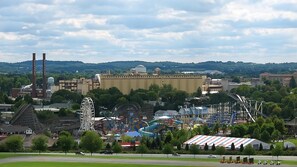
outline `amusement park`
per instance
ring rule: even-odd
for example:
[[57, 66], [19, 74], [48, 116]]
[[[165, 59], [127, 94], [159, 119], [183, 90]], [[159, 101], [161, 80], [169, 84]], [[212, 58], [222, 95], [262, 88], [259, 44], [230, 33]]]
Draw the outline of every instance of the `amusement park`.
[[[277, 94], [273, 94], [268, 90], [281, 89], [285, 91], [289, 89], [278, 84], [270, 86], [262, 84], [254, 86], [245, 82], [241, 84], [228, 83], [231, 88], [225, 88], [224, 81], [220, 79], [212, 79], [203, 75], [181, 74], [167, 75], [161, 75], [161, 68], [156, 68], [153, 74], [148, 75], [145, 66], [138, 65], [123, 75], [96, 74], [90, 79], [83, 78], [70, 80], [62, 79], [57, 82], [54, 77], [45, 78], [45, 53], [42, 62], [42, 85], [37, 85], [35, 55], [33, 54], [32, 84], [13, 89], [11, 100], [5, 100], [11, 104], [1, 104], [0, 151], [40, 151], [39, 147], [35, 147], [37, 139], [43, 140], [47, 145], [46, 149], [55, 152], [74, 152], [78, 155], [93, 154], [105, 154], [122, 153], [133, 154], [137, 153], [164, 154], [176, 157], [200, 154], [205, 155], [209, 158], [220, 159], [220, 163], [254, 163], [253, 159], [246, 158], [235, 160], [229, 157], [229, 161], [224, 155], [246, 155], [261, 154], [278, 156], [282, 154], [295, 155], [296, 144], [296, 117], [294, 120], [294, 111], [296, 90], [290, 89], [291, 93], [283, 93], [284, 98]], [[13, 145], [8, 147], [10, 139], [17, 137], [22, 146], [12, 149]]]

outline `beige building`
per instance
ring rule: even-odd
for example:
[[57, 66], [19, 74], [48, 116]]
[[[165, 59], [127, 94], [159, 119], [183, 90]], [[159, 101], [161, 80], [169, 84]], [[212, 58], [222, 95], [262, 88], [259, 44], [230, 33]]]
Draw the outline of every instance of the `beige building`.
[[207, 76], [193, 75], [123, 75], [119, 76], [111, 75], [100, 75], [95, 79], [85, 79], [85, 78], [69, 80], [60, 80], [57, 90], [65, 89], [71, 91], [80, 93], [84, 95], [89, 91], [97, 88], [108, 89], [112, 87], [116, 87], [124, 94], [129, 94], [132, 88], [134, 90], [141, 89], [147, 89], [153, 84], [157, 84], [155, 85], [161, 86], [165, 84], [170, 84], [176, 89], [185, 91], [189, 93], [192, 93], [196, 91], [198, 87], [202, 87]]
[[101, 78], [100, 88], [107, 89], [113, 87], [117, 87], [121, 92], [125, 94], [129, 94], [132, 88], [133, 90], [140, 89], [147, 89], [153, 84], [155, 84], [161, 87], [161, 86], [165, 84], [169, 84], [173, 86], [173, 88], [177, 88], [176, 89], [185, 91], [189, 93], [192, 93], [196, 91], [198, 87], [202, 87], [203, 83], [206, 78], [206, 76], [194, 75], [124, 75], [120, 76], [106, 75], [102, 75]]
[[260, 78], [263, 82], [264, 79], [271, 80], [276, 80], [281, 81], [279, 82], [285, 86], [289, 86], [290, 81], [293, 76], [296, 81], [297, 79], [297, 72], [292, 73], [294, 74], [278, 74], [264, 73], [260, 74]]
[[82, 95], [86, 95], [89, 91], [100, 87], [100, 86], [99, 82], [94, 82], [93, 79], [89, 79], [81, 78], [79, 79], [65, 80], [61, 80], [60, 79], [58, 88], [56, 87], [54, 87], [55, 91], [54, 89], [53, 92], [59, 90], [66, 89], [64, 90], [69, 90], [69, 91], [81, 93]]

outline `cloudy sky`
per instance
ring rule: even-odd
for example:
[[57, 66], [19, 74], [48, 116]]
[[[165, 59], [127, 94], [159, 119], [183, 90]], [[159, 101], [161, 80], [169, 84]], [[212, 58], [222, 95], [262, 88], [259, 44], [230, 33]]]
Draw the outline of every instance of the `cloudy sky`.
[[273, 62], [277, 63], [284, 62], [297, 62], [297, 0], [183, 0], [27, 0], [0, 0], [0, 62], [17, 62], [31, 59], [33, 51], [38, 54], [37, 59], [41, 59], [41, 53], [46, 51], [48, 60], [76, 60], [95, 63], [126, 60], [192, 62], [215, 61], [238, 61], [262, 63]]

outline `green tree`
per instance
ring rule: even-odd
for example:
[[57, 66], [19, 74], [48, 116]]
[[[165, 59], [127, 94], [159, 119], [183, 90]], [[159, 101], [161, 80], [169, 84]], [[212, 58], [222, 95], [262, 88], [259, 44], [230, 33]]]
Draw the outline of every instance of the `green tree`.
[[9, 151], [15, 152], [20, 151], [23, 149], [23, 138], [19, 135], [11, 135], [13, 136], [9, 136], [6, 141], [5, 144]]
[[232, 76], [232, 82], [239, 83], [240, 83], [240, 78], [237, 76]]
[[275, 129], [279, 131], [281, 134], [285, 134], [286, 132], [285, 124], [284, 120], [279, 118], [275, 116], [274, 118], [273, 116], [273, 123], [275, 127]]
[[292, 76], [289, 83], [289, 87], [292, 88], [296, 88], [296, 81], [294, 77]]
[[82, 136], [80, 145], [81, 145], [82, 148], [90, 152], [92, 157], [92, 153], [100, 149], [101, 149], [103, 141], [102, 140], [98, 134], [96, 132], [92, 131], [86, 131], [84, 135]]
[[208, 151], [209, 147], [207, 143], [205, 143], [204, 148], [205, 151]]
[[263, 146], [261, 142], [259, 148], [259, 151], [262, 151], [263, 150]]
[[225, 147], [221, 146], [219, 147], [217, 147], [216, 150], [216, 154], [220, 155], [220, 156], [224, 155], [226, 151]]
[[107, 143], [105, 148], [106, 150], [110, 150], [112, 148], [110, 144], [111, 143]]
[[264, 123], [265, 121], [263, 117], [258, 117], [256, 120], [256, 122], [259, 126], [260, 128]]
[[131, 136], [123, 135], [122, 134], [121, 138], [123, 142], [129, 142], [133, 139], [132, 138]]
[[241, 144], [240, 147], [240, 152], [243, 152], [244, 148], [243, 144]]
[[261, 133], [260, 135], [260, 130], [261, 129], [258, 128], [254, 129], [252, 136], [252, 137], [256, 139], [260, 139]]
[[216, 150], [216, 148], [215, 144], [213, 144], [211, 150], [214, 151]]
[[73, 148], [75, 142], [74, 139], [70, 133], [66, 131], [62, 131], [59, 136], [59, 138], [57, 142], [57, 146], [66, 154], [67, 154], [67, 152]]
[[32, 150], [37, 150], [39, 153], [39, 155], [42, 151], [46, 151], [48, 146], [47, 147], [48, 140], [46, 136], [37, 136], [39, 137], [35, 137], [32, 141]]
[[245, 147], [243, 153], [244, 151], [244, 154], [249, 156], [250, 158], [250, 155], [254, 155], [255, 154], [255, 150], [250, 144]]
[[194, 95], [194, 96], [199, 97], [203, 96], [202, 95], [202, 92], [201, 87], [198, 87]]
[[226, 124], [223, 124], [222, 127], [222, 131], [224, 135], [227, 131], [228, 129], [228, 128]]
[[231, 150], [234, 151], [235, 149], [235, 144], [233, 143], [231, 143]]
[[27, 94], [24, 96], [24, 101], [29, 104], [33, 104], [33, 100], [31, 96]]
[[122, 146], [117, 142], [115, 142], [112, 148], [113, 152], [116, 153], [121, 153], [122, 151]]
[[280, 138], [281, 134], [278, 130], [274, 130], [271, 136], [271, 139], [274, 141], [278, 140]]
[[166, 143], [170, 143], [173, 137], [172, 133], [170, 132], [172, 131], [167, 131], [166, 136], [164, 141], [165, 145]]
[[213, 132], [214, 134], [218, 134], [220, 129], [220, 125], [219, 122], [216, 122], [213, 128]]
[[166, 143], [162, 151], [164, 154], [167, 154], [167, 158], [168, 158], [168, 154], [172, 154], [173, 153], [173, 149], [171, 144], [168, 143], [167, 145]]
[[261, 137], [260, 137], [262, 141], [266, 142], [270, 142], [270, 138], [271, 138], [269, 133], [267, 133], [269, 132], [265, 130], [261, 133]]
[[189, 144], [186, 144], [185, 149], [187, 152], [189, 149]]
[[210, 130], [208, 126], [204, 125], [202, 129], [203, 134], [205, 135], [209, 135], [210, 134]]
[[199, 153], [199, 149], [197, 145], [193, 144], [190, 146], [190, 153], [194, 155], [194, 159], [195, 157], [195, 155]]
[[146, 145], [144, 144], [142, 144], [136, 149], [137, 153], [141, 153], [141, 156], [143, 156], [143, 154], [148, 152], [148, 149]]
[[278, 156], [282, 155], [283, 153], [283, 147], [282, 146], [278, 144], [279, 145], [275, 145], [277, 146], [273, 149], [272, 150], [271, 154], [274, 156], [277, 156], [277, 160], [278, 160]]

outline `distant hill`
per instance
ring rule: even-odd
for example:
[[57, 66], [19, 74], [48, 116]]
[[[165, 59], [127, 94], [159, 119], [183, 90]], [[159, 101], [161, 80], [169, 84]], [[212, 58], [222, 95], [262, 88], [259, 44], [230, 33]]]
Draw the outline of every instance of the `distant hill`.
[[[101, 73], [105, 72], [110, 71], [114, 73], [119, 73], [127, 71], [132, 68], [136, 66], [141, 64], [146, 67], [148, 72], [152, 72], [157, 66], [165, 73], [176, 73], [184, 71], [196, 71], [213, 70], [217, 70], [230, 75], [235, 75], [258, 76], [261, 72], [280, 73], [291, 73], [297, 70], [297, 63], [272, 63], [262, 64], [239, 62], [230, 62], [212, 61], [197, 63], [190, 63], [164, 62], [156, 62], [134, 61], [119, 61], [103, 63], [85, 63], [78, 61], [51, 61], [47, 60], [46, 65], [47, 73], [77, 73], [75, 72], [84, 73]], [[23, 61], [25, 62], [14, 63], [10, 63], [0, 62], [0, 73], [31, 73], [32, 67], [32, 61]], [[42, 67], [42, 63], [41, 59], [36, 61], [37, 67], [37, 72], [41, 73]]]

